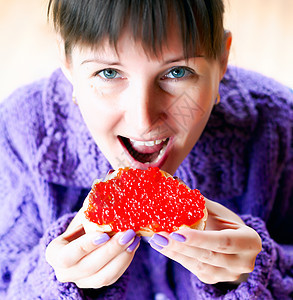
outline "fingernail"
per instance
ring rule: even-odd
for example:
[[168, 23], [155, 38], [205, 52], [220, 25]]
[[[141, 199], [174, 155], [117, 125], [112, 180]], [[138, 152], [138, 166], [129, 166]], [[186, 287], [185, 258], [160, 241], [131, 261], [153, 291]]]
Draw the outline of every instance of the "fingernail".
[[154, 234], [152, 238], [150, 239], [157, 244], [161, 245], [162, 246], [167, 246], [169, 242], [167, 238], [163, 236], [158, 234]]
[[95, 245], [99, 245], [104, 243], [108, 241], [111, 238], [107, 235], [109, 234], [104, 233], [103, 234], [98, 236], [98, 237], [93, 240], [93, 244]]
[[177, 176], [172, 177], [181, 183], [184, 183], [182, 179]]
[[151, 245], [152, 249], [153, 248], [160, 251], [161, 249], [162, 251], [163, 247], [159, 245], [157, 245], [152, 239], [147, 242]]
[[107, 173], [102, 180], [102, 181], [106, 181], [107, 180], [109, 175], [113, 173], [115, 171], [112, 169], [110, 169]]
[[133, 242], [127, 249], [128, 252], [133, 252], [137, 246], [141, 239], [140, 237], [136, 236], [134, 241]]
[[123, 234], [119, 240], [119, 244], [122, 245], [126, 245], [128, 243], [135, 237], [136, 233], [135, 234], [134, 230], [130, 229], [128, 230]]
[[183, 242], [187, 241], [186, 240], [186, 238], [182, 235], [174, 232], [170, 234], [169, 237], [176, 241]]

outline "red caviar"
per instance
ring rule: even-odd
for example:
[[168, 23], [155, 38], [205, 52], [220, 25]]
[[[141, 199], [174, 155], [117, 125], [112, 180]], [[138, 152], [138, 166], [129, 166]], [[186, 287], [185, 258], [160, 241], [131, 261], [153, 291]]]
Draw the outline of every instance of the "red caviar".
[[160, 171], [159, 168], [149, 168], [145, 170], [124, 168], [126, 169], [119, 169], [117, 176], [113, 179], [107, 181], [94, 184], [89, 195], [89, 205], [85, 213], [87, 219], [99, 225], [110, 225], [114, 232], [124, 231], [130, 229], [138, 231], [142, 228], [148, 228], [155, 232], [163, 231], [170, 232], [177, 230], [182, 225], [186, 225], [191, 226], [204, 216], [203, 210], [205, 206], [204, 198], [197, 189], [191, 190], [177, 180], [170, 177], [166, 178]]

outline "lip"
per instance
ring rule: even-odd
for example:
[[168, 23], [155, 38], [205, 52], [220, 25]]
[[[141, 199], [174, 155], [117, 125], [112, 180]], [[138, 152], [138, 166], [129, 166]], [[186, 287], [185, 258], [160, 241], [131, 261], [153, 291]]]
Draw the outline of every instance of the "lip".
[[[156, 167], [161, 168], [167, 159], [173, 144], [174, 138], [175, 137], [171, 136], [170, 135], [169, 140], [163, 155], [157, 162], [149, 163], [142, 163], [134, 159], [130, 154], [119, 136], [117, 137], [123, 149], [125, 155], [129, 161], [132, 167], [135, 168], [144, 170], [148, 168], [149, 167]], [[157, 140], [163, 139], [167, 138], [165, 137], [161, 138], [157, 138]], [[134, 140], [136, 139], [130, 138]]]

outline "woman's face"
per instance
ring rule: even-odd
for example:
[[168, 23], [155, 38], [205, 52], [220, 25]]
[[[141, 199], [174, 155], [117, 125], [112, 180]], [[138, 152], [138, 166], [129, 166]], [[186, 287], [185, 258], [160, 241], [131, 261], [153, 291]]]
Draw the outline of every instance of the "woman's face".
[[86, 124], [98, 146], [114, 168], [129, 166], [144, 169], [150, 166], [156, 166], [168, 172], [173, 174], [198, 140], [208, 120], [217, 96], [219, 83], [225, 71], [226, 64], [200, 56], [185, 60], [180, 38], [174, 30], [159, 56], [147, 56], [140, 43], [134, 41], [131, 36], [126, 33], [118, 40], [117, 51], [107, 43], [95, 50], [83, 47], [77, 47], [73, 49], [70, 63], [64, 64], [64, 69], [73, 85], [78, 104]]

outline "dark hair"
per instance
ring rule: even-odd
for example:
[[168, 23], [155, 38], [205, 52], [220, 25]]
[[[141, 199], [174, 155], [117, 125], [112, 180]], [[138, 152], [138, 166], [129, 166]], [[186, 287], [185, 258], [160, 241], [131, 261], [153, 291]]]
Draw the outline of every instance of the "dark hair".
[[125, 28], [129, 29], [135, 40], [140, 40], [146, 52], [155, 55], [161, 50], [161, 45], [167, 40], [168, 28], [172, 21], [178, 24], [181, 35], [184, 50], [186, 58], [195, 56], [203, 52], [206, 57], [211, 58], [217, 58], [221, 51], [224, 31], [223, 24], [224, 5], [222, 0], [81, 0], [50, 0], [48, 7], [48, 18], [52, 15], [54, 26], [64, 40], [66, 54], [70, 55], [73, 45], [80, 44], [94, 47], [100, 43], [106, 38], [116, 47], [118, 40]]

